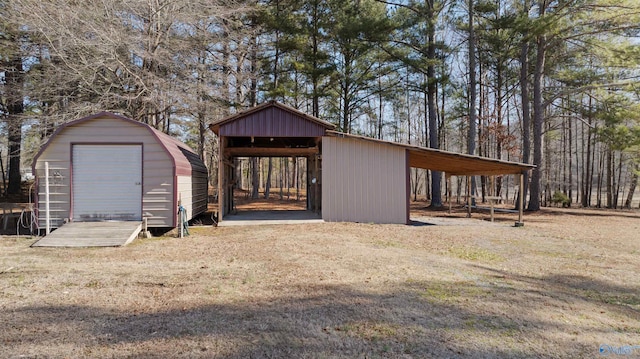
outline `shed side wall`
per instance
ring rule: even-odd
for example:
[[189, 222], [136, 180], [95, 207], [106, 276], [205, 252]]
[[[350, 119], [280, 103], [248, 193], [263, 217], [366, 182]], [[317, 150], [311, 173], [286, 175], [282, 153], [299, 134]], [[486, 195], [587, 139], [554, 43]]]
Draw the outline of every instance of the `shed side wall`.
[[204, 172], [194, 171], [191, 176], [178, 176], [177, 180], [178, 186], [178, 199], [187, 212], [187, 219], [190, 220], [202, 213], [206, 212], [208, 201], [208, 174]]
[[407, 155], [405, 150], [391, 146], [348, 138], [328, 137], [322, 137], [323, 152], [322, 156], [323, 166], [322, 178], [323, 182], [322, 202], [323, 204], [322, 213], [324, 221], [342, 221], [372, 223], [389, 223], [406, 224], [408, 219], [407, 172]]
[[142, 213], [148, 212], [152, 214], [148, 224], [153, 227], [172, 227], [175, 213], [173, 195], [174, 191], [173, 166], [166, 152], [148, 130], [143, 127], [127, 123], [121, 120], [110, 118], [99, 118], [68, 127], [58, 133], [36, 162], [35, 167], [38, 178], [38, 198], [39, 224], [42, 229], [45, 225], [45, 162], [49, 161], [50, 191], [50, 206], [53, 229], [62, 225], [65, 218], [69, 218], [71, 185], [71, 143], [77, 143], [143, 143], [143, 182]]
[[178, 194], [178, 202], [185, 208], [187, 215], [187, 219], [193, 218], [193, 200], [192, 177], [190, 176], [177, 176]]
[[208, 207], [208, 174], [205, 167], [205, 171], [199, 171], [193, 170], [191, 180], [192, 192], [192, 217], [196, 216], [207, 211]]

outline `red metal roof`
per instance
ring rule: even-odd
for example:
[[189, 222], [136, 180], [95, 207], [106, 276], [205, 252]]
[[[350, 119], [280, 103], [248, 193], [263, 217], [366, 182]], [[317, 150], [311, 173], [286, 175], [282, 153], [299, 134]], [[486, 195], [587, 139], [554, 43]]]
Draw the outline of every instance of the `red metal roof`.
[[202, 171], [202, 166], [206, 170], [202, 161], [195, 161], [193, 157], [198, 157], [190, 147], [178, 140], [144, 123], [130, 119], [126, 117], [109, 112], [104, 111], [99, 113], [66, 123], [57, 128], [49, 140], [40, 150], [34, 159], [34, 167], [37, 160], [49, 145], [61, 131], [68, 127], [74, 126], [85, 122], [105, 117], [121, 120], [127, 123], [143, 127], [149, 131], [156, 139], [161, 146], [165, 149], [174, 165], [176, 175], [181, 175], [192, 176], [192, 170], [198, 171]]
[[248, 110], [226, 118], [209, 125], [210, 129], [219, 136], [250, 137], [320, 137], [325, 135], [325, 131], [334, 129], [335, 125], [304, 113], [296, 109], [274, 101], [270, 101]]

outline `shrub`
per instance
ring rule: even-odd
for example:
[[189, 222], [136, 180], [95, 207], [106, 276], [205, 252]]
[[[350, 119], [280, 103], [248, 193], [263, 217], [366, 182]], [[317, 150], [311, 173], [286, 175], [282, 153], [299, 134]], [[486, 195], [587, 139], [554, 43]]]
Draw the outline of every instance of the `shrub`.
[[571, 200], [567, 195], [562, 192], [558, 191], [555, 191], [551, 199], [551, 203], [554, 204], [558, 205], [562, 205], [563, 208], [569, 208], [571, 205]]

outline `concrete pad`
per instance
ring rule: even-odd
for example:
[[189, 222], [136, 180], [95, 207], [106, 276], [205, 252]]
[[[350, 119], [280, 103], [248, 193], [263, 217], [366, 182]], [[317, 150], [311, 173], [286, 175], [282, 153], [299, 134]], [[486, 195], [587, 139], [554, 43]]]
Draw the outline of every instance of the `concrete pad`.
[[319, 214], [304, 210], [269, 210], [265, 211], [253, 211], [239, 212], [236, 214], [227, 214], [222, 221], [217, 224], [221, 227], [230, 226], [264, 225], [279, 224], [292, 224], [315, 223], [322, 223], [324, 222]]

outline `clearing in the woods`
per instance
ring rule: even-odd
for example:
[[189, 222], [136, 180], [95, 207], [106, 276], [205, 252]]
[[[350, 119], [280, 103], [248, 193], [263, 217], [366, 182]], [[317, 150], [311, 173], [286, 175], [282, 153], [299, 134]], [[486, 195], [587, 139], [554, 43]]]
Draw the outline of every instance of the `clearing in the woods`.
[[465, 220], [462, 211], [450, 218], [445, 212], [421, 212], [417, 207], [411, 215], [434, 217], [409, 226], [342, 223], [233, 227], [192, 227], [190, 236], [181, 240], [171, 236], [137, 240], [127, 247], [77, 249], [29, 248], [34, 238], [7, 236], [0, 238], [0, 357], [96, 357], [307, 358], [542, 357], [592, 357], [623, 350], [640, 357], [640, 323], [640, 213], [581, 210], [546, 210], [525, 216], [525, 227], [513, 228], [513, 215], [499, 215], [495, 224], [484, 220], [486, 213]]

